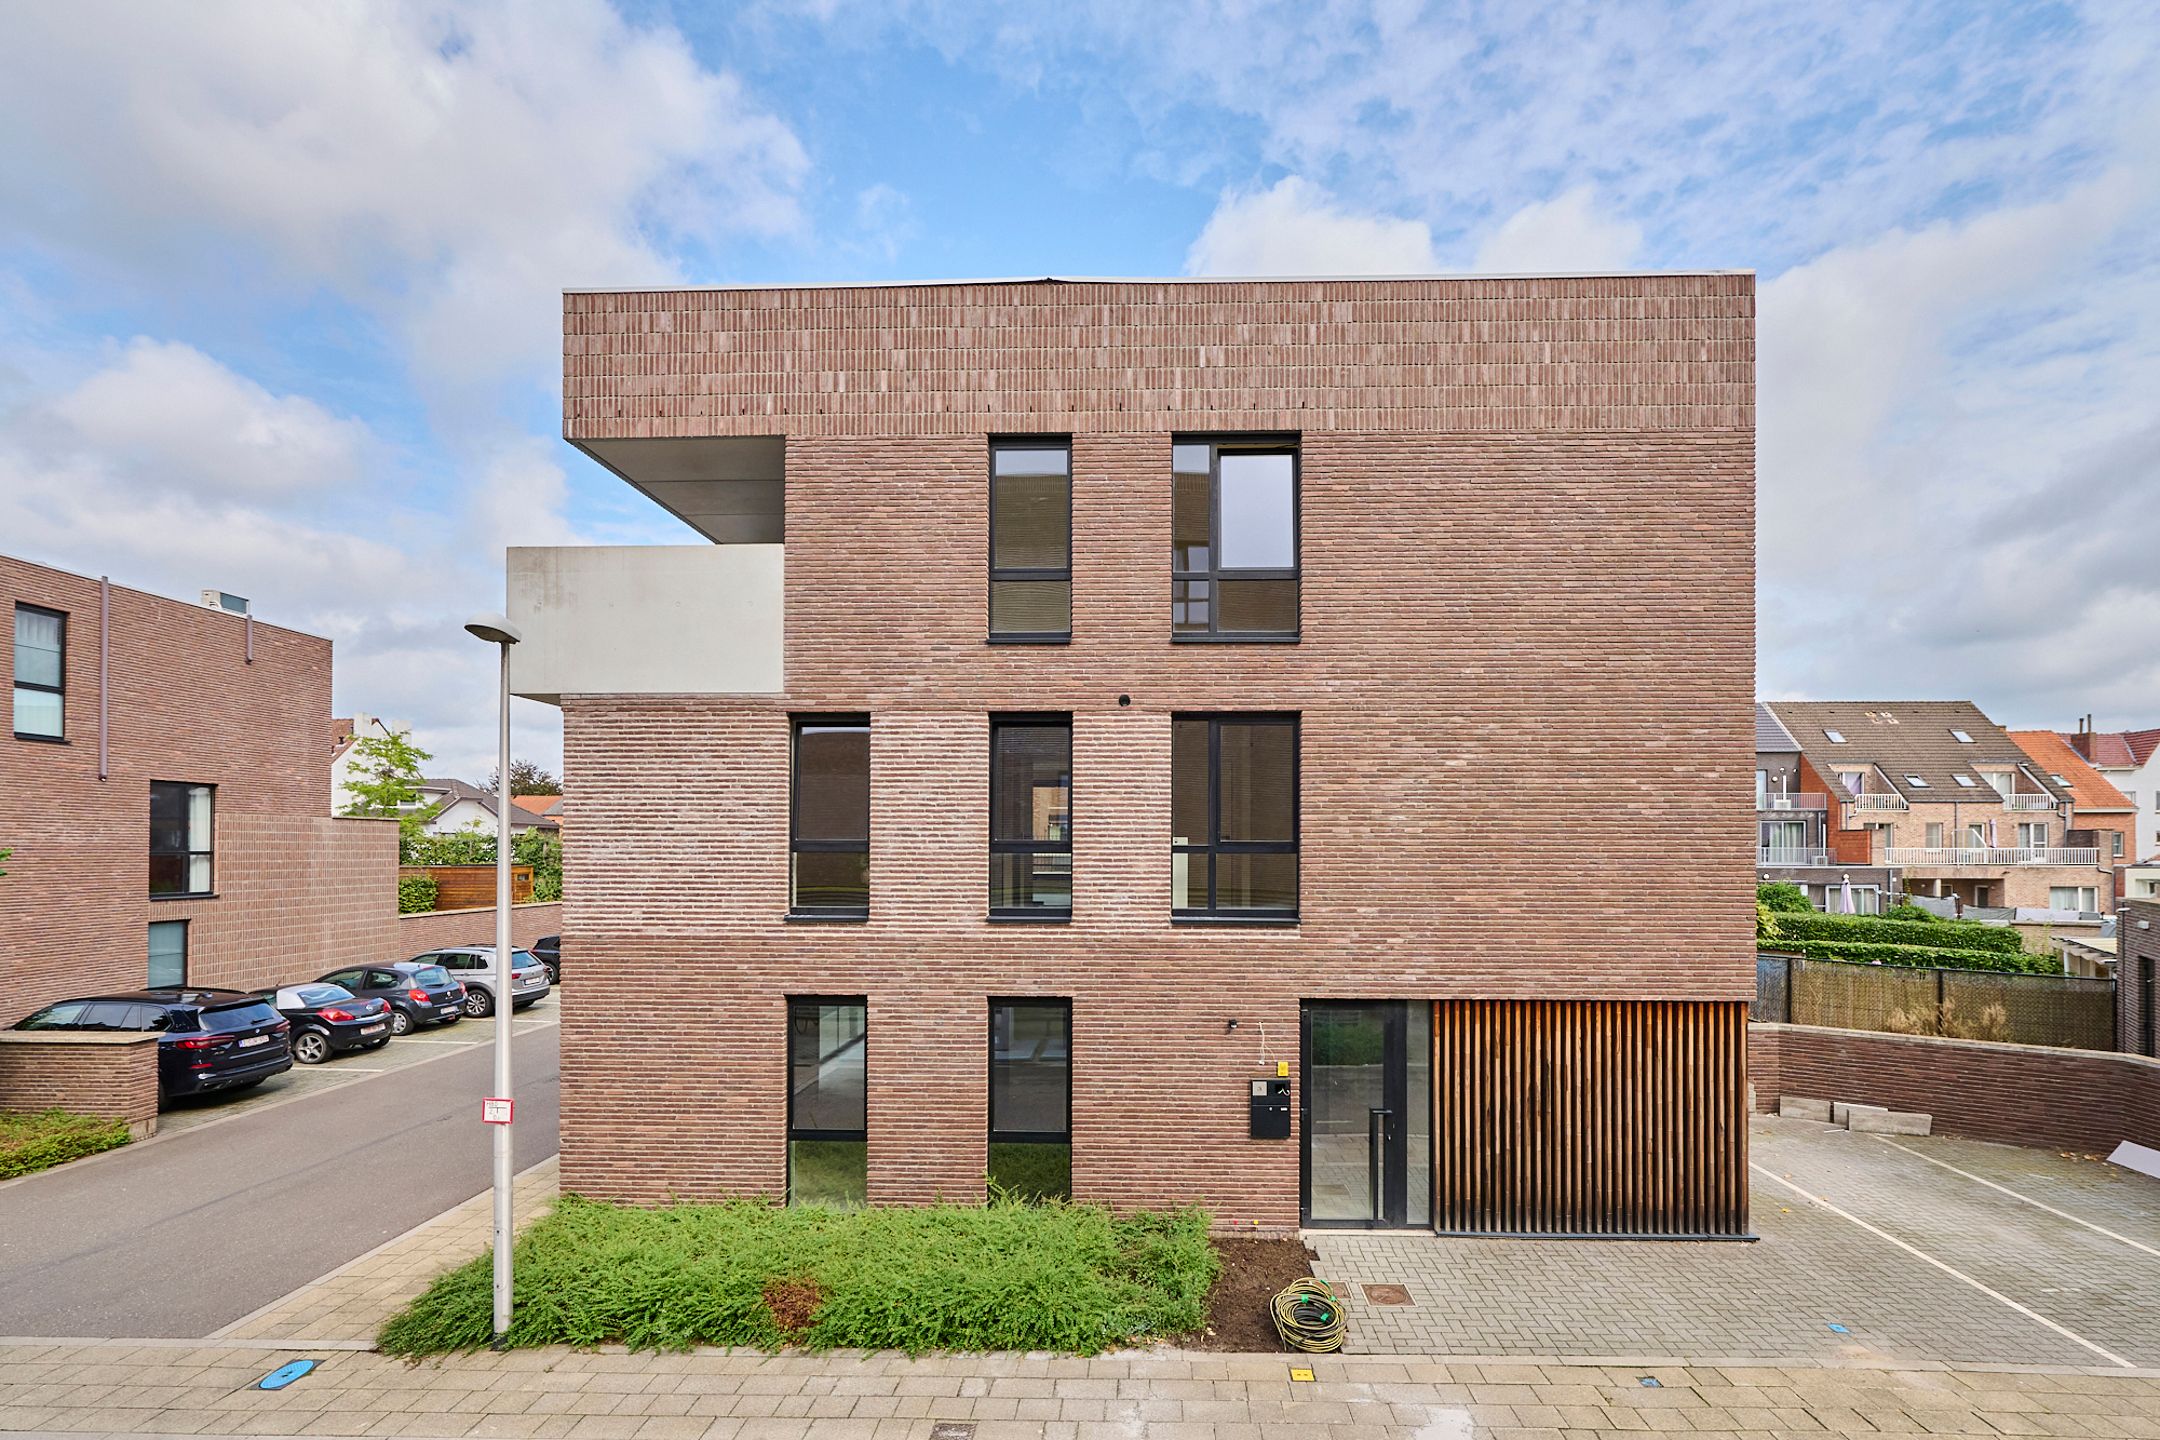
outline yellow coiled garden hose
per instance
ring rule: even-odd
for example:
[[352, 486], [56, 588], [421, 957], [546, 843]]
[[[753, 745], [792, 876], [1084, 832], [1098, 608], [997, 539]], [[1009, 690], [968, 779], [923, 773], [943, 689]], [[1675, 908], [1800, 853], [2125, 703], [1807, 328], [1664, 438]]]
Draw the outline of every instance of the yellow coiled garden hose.
[[1294, 1282], [1273, 1296], [1271, 1308], [1274, 1324], [1283, 1343], [1292, 1349], [1307, 1353], [1330, 1353], [1340, 1350], [1344, 1342], [1346, 1323], [1341, 1304], [1330, 1287], [1316, 1278], [1306, 1277]]

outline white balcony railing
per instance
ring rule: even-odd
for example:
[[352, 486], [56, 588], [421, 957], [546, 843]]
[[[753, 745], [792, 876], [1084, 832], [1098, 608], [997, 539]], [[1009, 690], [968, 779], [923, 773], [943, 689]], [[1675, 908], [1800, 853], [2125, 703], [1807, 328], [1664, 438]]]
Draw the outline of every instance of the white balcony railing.
[[2057, 803], [2053, 797], [2044, 794], [2016, 793], [2006, 797], [2004, 802], [2007, 809], [2014, 811], [2042, 811], [2055, 809]]
[[1886, 864], [1904, 867], [1996, 867], [2030, 865], [2039, 866], [2092, 867], [2098, 865], [2098, 850], [2094, 848], [2042, 847], [1888, 847], [1886, 854]]
[[1856, 796], [1852, 802], [1856, 808], [1866, 810], [1907, 810], [1910, 806], [1904, 797], [1895, 793], [1867, 792]]
[[1827, 809], [1827, 796], [1822, 793], [1789, 793], [1757, 792], [1757, 810], [1762, 811], [1823, 811]]
[[1758, 866], [1767, 868], [1784, 867], [1826, 867], [1830, 863], [1827, 851], [1819, 849], [1812, 850], [1801, 847], [1758, 847]]

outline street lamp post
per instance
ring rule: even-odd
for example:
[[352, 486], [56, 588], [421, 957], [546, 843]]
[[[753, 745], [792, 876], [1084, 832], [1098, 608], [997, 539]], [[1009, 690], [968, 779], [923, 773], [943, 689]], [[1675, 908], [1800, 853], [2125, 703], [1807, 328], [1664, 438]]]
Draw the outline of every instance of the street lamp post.
[[480, 640], [499, 646], [496, 905], [496, 938], [493, 976], [495, 1021], [493, 1094], [483, 1103], [483, 1120], [493, 1125], [493, 1296], [492, 1331], [496, 1344], [501, 1344], [510, 1326], [512, 1309], [512, 1186], [513, 1182], [511, 1041], [512, 1037], [511, 917], [510, 744], [510, 648], [521, 640], [521, 633], [502, 615], [482, 614], [469, 619], [464, 628]]

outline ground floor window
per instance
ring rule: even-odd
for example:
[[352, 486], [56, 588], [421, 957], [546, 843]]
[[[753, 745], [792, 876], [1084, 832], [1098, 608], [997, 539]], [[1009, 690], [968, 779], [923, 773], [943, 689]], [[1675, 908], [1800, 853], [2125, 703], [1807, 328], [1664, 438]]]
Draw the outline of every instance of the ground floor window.
[[[1851, 889], [1852, 913], [1860, 915], [1878, 915], [1882, 913], [1882, 899], [1880, 887], [1871, 885], [1853, 885]], [[1840, 884], [1826, 884], [1821, 889], [1821, 907], [1825, 913], [1837, 914], [1844, 913], [1844, 886]]]
[[988, 1179], [992, 1188], [1026, 1200], [1071, 1198], [1070, 1069], [1071, 1006], [1065, 999], [1001, 999], [990, 1002]]
[[148, 925], [148, 952], [147, 983], [152, 988], [175, 988], [186, 984], [188, 948], [188, 921], [162, 921]]
[[791, 1205], [860, 1206], [867, 1201], [866, 1062], [867, 1006], [864, 998], [797, 997], [789, 999], [788, 1201]]
[[2098, 910], [2097, 887], [2059, 887], [2050, 888], [2050, 909], [2093, 912]]

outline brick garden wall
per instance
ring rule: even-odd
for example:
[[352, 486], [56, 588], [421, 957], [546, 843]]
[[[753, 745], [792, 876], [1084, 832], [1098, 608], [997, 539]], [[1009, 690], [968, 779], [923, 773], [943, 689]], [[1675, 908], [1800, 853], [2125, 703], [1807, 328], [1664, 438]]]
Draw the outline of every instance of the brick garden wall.
[[2160, 1061], [2110, 1053], [1773, 1024], [1751, 1025], [1749, 1061], [1757, 1109], [1774, 1110], [1780, 1094], [1874, 1104], [1933, 1115], [1935, 1131], [1983, 1140], [2105, 1154], [2123, 1139], [2160, 1148]]
[[[404, 959], [433, 948], [472, 943], [493, 943], [495, 933], [494, 906], [480, 908], [427, 912], [396, 917], [394, 942], [381, 958]], [[538, 902], [512, 905], [512, 943], [527, 947], [541, 936], [561, 933], [561, 906], [559, 902]]]
[[0, 1110], [36, 1111], [57, 1107], [79, 1114], [124, 1119], [137, 1139], [155, 1133], [158, 1108], [158, 1042], [154, 1035], [74, 1034], [0, 1031]]
[[[565, 428], [573, 438], [786, 433], [786, 694], [763, 699], [565, 697], [566, 762], [579, 824], [566, 838], [566, 928], [578, 935], [580, 973], [606, 977], [564, 1022], [563, 1180], [582, 1193], [650, 1199], [783, 1191], [786, 995], [868, 995], [870, 1198], [884, 1202], [979, 1198], [985, 1161], [987, 1004], [992, 995], [1073, 999], [1074, 1193], [1123, 1205], [1202, 1200], [1225, 1222], [1297, 1223], [1298, 1144], [1246, 1139], [1247, 1081], [1297, 1057], [1300, 998], [1635, 997], [1742, 999], [1752, 994], [1752, 280], [1741, 275], [1561, 281], [971, 286], [565, 297]], [[1290, 928], [1200, 928], [1170, 924], [1170, 717], [1209, 708], [1302, 713], [1302, 923]], [[1172, 432], [1295, 431], [1302, 441], [1303, 640], [1295, 646], [1177, 646], [1167, 636]], [[1069, 926], [986, 922], [987, 714], [1004, 709], [1074, 712], [1075, 911]], [[1073, 434], [1073, 640], [1053, 649], [985, 645], [986, 435]], [[787, 924], [789, 711], [868, 711], [872, 718], [872, 915], [863, 925]]]

